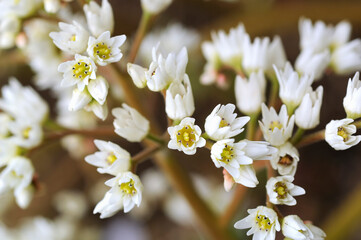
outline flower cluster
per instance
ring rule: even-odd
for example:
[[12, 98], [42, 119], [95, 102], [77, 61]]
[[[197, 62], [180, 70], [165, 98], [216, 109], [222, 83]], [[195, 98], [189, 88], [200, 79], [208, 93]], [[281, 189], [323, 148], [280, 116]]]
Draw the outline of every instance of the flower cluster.
[[43, 131], [42, 126], [48, 115], [48, 106], [42, 98], [30, 87], [25, 87], [20, 84], [17, 79], [11, 78], [8, 85], [2, 87], [2, 98], [0, 98], [0, 108], [2, 111], [0, 114], [0, 141], [1, 145], [0, 150], [0, 167], [6, 167], [0, 174], [0, 193], [3, 194], [6, 192], [13, 191], [18, 205], [22, 208], [26, 208], [29, 204], [32, 198], [35, 189], [33, 182], [35, 171], [30, 159], [27, 158], [25, 154], [27, 150], [36, 147], [41, 143], [43, 136]]
[[83, 7], [90, 33], [86, 30], [87, 29], [75, 20], [70, 24], [59, 22], [60, 32], [52, 32], [48, 35], [53, 39], [55, 45], [62, 50], [71, 54], [75, 54], [75, 59], [60, 64], [58, 68], [59, 72], [63, 73], [63, 78], [61, 82], [61, 86], [66, 87], [77, 86], [73, 90], [71, 100], [69, 104], [69, 111], [76, 111], [82, 109], [89, 111], [93, 111], [96, 116], [103, 120], [107, 117], [108, 111], [106, 104], [106, 97], [107, 99], [109, 85], [105, 78], [97, 74], [97, 65], [101, 66], [105, 66], [110, 63], [118, 62], [123, 57], [120, 48], [126, 40], [125, 35], [110, 37], [114, 27], [113, 10], [108, 0], [103, 0], [101, 8], [96, 2], [91, 2]]

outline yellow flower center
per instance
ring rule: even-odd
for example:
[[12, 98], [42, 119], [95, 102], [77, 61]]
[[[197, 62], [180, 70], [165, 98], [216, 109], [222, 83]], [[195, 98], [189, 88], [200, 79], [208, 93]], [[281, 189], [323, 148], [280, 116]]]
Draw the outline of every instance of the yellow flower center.
[[221, 154], [221, 159], [217, 159], [220, 161], [225, 163], [229, 163], [234, 156], [233, 150], [232, 146], [226, 145], [225, 146]]
[[196, 136], [194, 132], [194, 131], [195, 130], [188, 125], [182, 128], [182, 129], [178, 131], [177, 136], [177, 142], [182, 144], [183, 146], [188, 147], [192, 147], [196, 140]]
[[288, 166], [292, 165], [293, 161], [293, 157], [289, 156], [291, 155], [286, 154], [285, 156], [281, 157], [280, 158], [278, 162], [278, 164], [285, 165], [283, 166]]
[[287, 196], [288, 190], [288, 189], [285, 183], [281, 182], [277, 182], [275, 185], [274, 191], [278, 194], [277, 198], [282, 199], [283, 199]]
[[272, 131], [274, 131], [275, 128], [282, 129], [283, 127], [283, 125], [279, 122], [281, 121], [271, 121], [269, 126], [269, 130]]
[[346, 129], [342, 127], [338, 127], [337, 132], [338, 135], [342, 137], [344, 142], [346, 142], [349, 138], [349, 136], [346, 130], [344, 130]]
[[75, 34], [71, 36], [73, 37], [70, 38], [70, 41], [76, 41], [76, 35]]
[[94, 55], [96, 55], [102, 59], [108, 59], [112, 54], [111, 55], [111, 51], [110, 47], [109, 47], [103, 42], [101, 43], [96, 44], [93, 51], [94, 51]]
[[115, 162], [117, 158], [116, 157], [112, 152], [107, 158], [108, 159], [106, 159], [108, 164], [111, 165]]
[[219, 125], [219, 128], [225, 127], [230, 125], [223, 117]]
[[257, 215], [256, 220], [257, 225], [258, 223], [259, 230], [263, 230], [268, 231], [271, 229], [272, 225], [272, 224], [269, 218], [263, 215]]
[[135, 184], [133, 179], [132, 178], [129, 182], [123, 183], [120, 185], [120, 189], [121, 189], [123, 193], [134, 195], [137, 192], [134, 186], [134, 184]]
[[83, 80], [85, 78], [91, 74], [90, 72], [90, 68], [89, 64], [86, 63], [82, 61], [80, 61], [75, 64], [74, 64], [72, 68], [73, 72], [73, 77], [78, 78]]
[[27, 139], [28, 139], [30, 135], [31, 127], [26, 127], [28, 128], [24, 129], [22, 133], [24, 138]]

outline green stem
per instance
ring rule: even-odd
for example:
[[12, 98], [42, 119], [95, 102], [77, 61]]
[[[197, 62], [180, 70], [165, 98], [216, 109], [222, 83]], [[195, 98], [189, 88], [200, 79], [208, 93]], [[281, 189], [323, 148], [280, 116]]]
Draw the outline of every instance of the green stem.
[[304, 129], [300, 128], [298, 128], [296, 132], [293, 137], [292, 136], [291, 143], [294, 145], [301, 141], [303, 135], [305, 131]]
[[167, 152], [163, 151], [156, 153], [155, 159], [156, 163], [163, 171], [175, 189], [179, 191], [185, 198], [188, 202], [196, 216], [201, 226], [211, 239], [218, 240], [234, 239], [218, 224], [217, 217], [205, 202], [200, 198], [199, 194], [195, 188], [189, 176], [183, 169], [179, 163]]
[[145, 11], [144, 10], [138, 27], [134, 41], [131, 48], [129, 57], [128, 62], [132, 63], [134, 62], [138, 51], [145, 34], [151, 22], [152, 17], [153, 15]]
[[256, 131], [258, 117], [259, 113], [254, 114], [250, 115], [250, 121], [248, 122], [247, 127], [246, 138], [249, 140], [254, 140], [255, 131]]
[[268, 103], [269, 105], [270, 106], [275, 107], [275, 106], [277, 102], [278, 95], [279, 89], [279, 85], [278, 81], [276, 77], [272, 77], [274, 78], [271, 78], [271, 90]]
[[165, 142], [161, 137], [154, 135], [150, 133], [147, 133], [149, 134], [145, 137], [148, 139], [152, 141], [161, 145], [164, 145], [165, 143]]

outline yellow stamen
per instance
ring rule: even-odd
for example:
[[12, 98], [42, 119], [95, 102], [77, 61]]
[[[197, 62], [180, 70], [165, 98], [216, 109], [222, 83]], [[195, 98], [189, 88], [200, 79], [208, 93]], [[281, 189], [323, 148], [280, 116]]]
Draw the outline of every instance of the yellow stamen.
[[137, 192], [134, 186], [135, 183], [134, 182], [132, 178], [129, 182], [123, 183], [120, 185], [120, 187], [123, 192], [124, 193], [133, 195], [134, 194]]
[[337, 134], [342, 137], [344, 142], [346, 142], [349, 138], [349, 136], [346, 130], [344, 130], [346, 129], [342, 127], [338, 127], [338, 129]]
[[107, 163], [110, 165], [112, 165], [116, 160], [117, 159], [115, 155], [113, 153], [111, 154], [107, 157]]
[[281, 157], [280, 158], [278, 162], [278, 164], [279, 164], [283, 165], [288, 166], [292, 165], [293, 161], [293, 157], [289, 156], [291, 155], [286, 154], [285, 156]]
[[72, 35], [72, 38], [71, 36], [70, 41], [76, 41], [76, 35]]
[[186, 147], [192, 147], [196, 140], [196, 136], [194, 132], [194, 131], [195, 130], [188, 125], [182, 128], [182, 129], [178, 131], [177, 136], [177, 142], [182, 144], [182, 145]]
[[283, 127], [283, 125], [278, 121], [271, 121], [270, 124], [269, 129], [270, 131], [274, 131], [275, 128], [282, 129]]
[[259, 230], [263, 230], [268, 231], [270, 230], [273, 224], [271, 222], [269, 218], [263, 215], [257, 215], [256, 219], [257, 225], [258, 223]]
[[227, 163], [231, 161], [231, 160], [234, 156], [233, 150], [232, 146], [226, 145], [225, 146], [222, 153], [221, 154], [221, 159], [218, 159], [219, 161]]
[[74, 64], [72, 68], [73, 72], [73, 77], [78, 78], [83, 80], [85, 78], [91, 74], [90, 72], [90, 68], [89, 64], [86, 63], [82, 61], [80, 61], [75, 64]]
[[24, 129], [22, 133], [24, 138], [27, 139], [31, 136], [30, 135], [31, 127], [26, 127], [28, 128]]
[[223, 117], [219, 125], [219, 128], [225, 127], [231, 125], [229, 124], [228, 123]]
[[277, 182], [275, 185], [274, 191], [278, 194], [277, 198], [283, 199], [284, 198], [287, 196], [288, 190], [287, 185], [282, 182]]
[[94, 51], [94, 55], [96, 55], [100, 57], [102, 59], [107, 59], [112, 55], [111, 53], [111, 49], [103, 42], [101, 43], [96, 44], [93, 51]]

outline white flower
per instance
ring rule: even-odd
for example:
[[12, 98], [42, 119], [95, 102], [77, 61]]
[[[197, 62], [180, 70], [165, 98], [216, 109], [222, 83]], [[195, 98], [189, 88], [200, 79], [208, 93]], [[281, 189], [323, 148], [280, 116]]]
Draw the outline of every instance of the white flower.
[[153, 14], [157, 14], [161, 12], [166, 8], [172, 3], [172, 0], [141, 0], [141, 3], [143, 10], [149, 13]]
[[14, 193], [17, 204], [22, 208], [26, 208], [29, 204], [32, 198], [33, 192], [34, 190], [31, 184], [33, 179], [34, 169], [31, 163], [27, 158], [21, 157], [14, 157], [10, 162], [6, 168], [1, 172], [0, 177], [0, 194], [10, 190], [14, 190]]
[[59, 65], [58, 70], [59, 72], [63, 72], [63, 78], [61, 84], [63, 87], [67, 87], [71, 86], [76, 85], [80, 91], [83, 91], [85, 87], [89, 84], [89, 79], [96, 79], [96, 70], [97, 68], [93, 60], [88, 57], [75, 54], [75, 60], [65, 62]]
[[306, 225], [312, 233], [313, 235], [313, 240], [324, 240], [326, 237], [326, 233], [321, 229], [315, 226], [309, 222], [305, 222]]
[[334, 28], [334, 30], [331, 42], [331, 48], [337, 48], [347, 43], [349, 40], [351, 36], [351, 24], [347, 21], [340, 21]]
[[89, 35], [88, 31], [79, 23], [73, 20], [73, 24], [69, 24], [62, 22], [59, 23], [59, 27], [61, 31], [57, 32], [52, 32], [48, 35], [53, 39], [54, 44], [60, 49], [66, 52], [73, 53], [73, 54], [77, 53], [81, 54], [82, 53], [86, 50], [87, 46]]
[[129, 170], [131, 163], [130, 154], [125, 150], [119, 146], [109, 141], [108, 142], [100, 140], [94, 140], [95, 144], [100, 151], [85, 157], [85, 161], [93, 165], [98, 167], [98, 173], [107, 173], [115, 176], [119, 173], [124, 172]]
[[280, 37], [279, 36], [275, 36], [270, 44], [268, 48], [267, 57], [267, 66], [265, 70], [268, 75], [272, 71], [273, 65], [277, 67], [277, 68], [281, 68], [285, 66], [287, 60], [284, 48]]
[[120, 48], [126, 40], [126, 36], [122, 35], [113, 37], [110, 37], [110, 32], [106, 31], [100, 35], [97, 39], [93, 37], [89, 37], [87, 52], [90, 57], [99, 65], [104, 66], [108, 64], [113, 62], [117, 62], [121, 59], [123, 55], [120, 50]]
[[234, 139], [225, 139], [217, 142], [212, 146], [211, 153], [211, 158], [217, 168], [223, 167], [233, 178], [235, 182], [239, 183], [248, 187], [255, 187], [258, 183], [254, 170], [248, 168], [253, 163], [253, 159], [245, 154], [245, 149], [247, 142], [242, 141], [234, 144]]
[[283, 219], [282, 226], [282, 232], [285, 237], [295, 240], [309, 240], [314, 239], [314, 236], [312, 232], [300, 218], [296, 215], [288, 215]]
[[314, 79], [317, 80], [321, 78], [325, 70], [329, 64], [330, 62], [330, 53], [328, 49], [325, 49], [324, 51], [316, 53], [309, 49], [308, 49], [301, 51], [300, 55], [297, 58], [295, 64], [295, 68], [299, 73], [304, 74], [313, 75]]
[[113, 124], [115, 128], [115, 133], [131, 142], [139, 142], [146, 137], [149, 131], [149, 121], [145, 118], [136, 110], [132, 108], [125, 104], [122, 104], [122, 108], [113, 108], [112, 113], [115, 118]]
[[19, 17], [22, 18], [26, 17], [32, 14], [39, 7], [40, 1], [36, 0], [2, 0], [1, 2], [0, 0], [0, 5], [1, 13], [9, 13], [14, 14]]
[[289, 117], [287, 113], [287, 109], [285, 105], [282, 105], [279, 115], [278, 116], [273, 106], [269, 110], [265, 104], [262, 104], [262, 123], [260, 120], [259, 123], [265, 139], [273, 145], [275, 146], [279, 146], [283, 144], [291, 137], [293, 129], [294, 123], [294, 116]]
[[88, 84], [87, 89], [94, 100], [95, 99], [100, 105], [104, 105], [105, 102], [108, 94], [109, 85], [105, 78], [101, 76], [97, 76], [96, 79], [91, 80]]
[[276, 231], [280, 231], [280, 226], [276, 212], [272, 209], [262, 206], [258, 206], [257, 208], [248, 210], [249, 215], [243, 219], [235, 223], [234, 227], [238, 229], [243, 229], [252, 228], [247, 232], [247, 236], [253, 235], [253, 240], [274, 240], [275, 238]]
[[306, 49], [311, 50], [314, 52], [320, 52], [324, 50], [329, 47], [333, 39], [334, 30], [332, 26], [327, 26], [323, 21], [318, 21], [313, 25], [310, 19], [301, 18], [299, 21], [300, 44], [301, 49], [304, 50]]
[[173, 82], [169, 87], [166, 92], [165, 107], [166, 112], [168, 117], [174, 120], [180, 120], [184, 118], [192, 115], [195, 109], [193, 95], [191, 86], [189, 78], [186, 73], [182, 82]]
[[13, 117], [13, 118], [22, 120], [25, 119], [29, 122], [40, 123], [45, 120], [48, 114], [49, 109], [47, 104], [40, 96], [35, 90], [30, 87], [24, 87], [14, 78], [10, 78], [9, 84], [2, 87], [2, 97], [0, 100], [0, 109], [1, 109]]
[[108, 1], [109, 0], [102, 0], [102, 4], [101, 8], [95, 1], [92, 1], [88, 4], [84, 5], [84, 12], [87, 20], [88, 26], [92, 34], [96, 37], [100, 36], [104, 32], [108, 31], [112, 34], [114, 27], [114, 22], [113, 11], [111, 6]]
[[211, 34], [213, 45], [219, 57], [223, 64], [229, 65], [237, 69], [239, 69], [241, 66], [243, 54], [243, 44], [244, 40], [248, 35], [246, 32], [243, 24], [239, 24], [236, 28], [231, 28], [228, 35], [223, 30], [216, 32], [212, 32]]
[[283, 71], [279, 70], [278, 68], [274, 66], [274, 69], [276, 73], [278, 81], [280, 86], [279, 95], [283, 103], [285, 103], [288, 109], [294, 109], [301, 103], [302, 99], [306, 93], [306, 92], [310, 90], [313, 81], [313, 77], [306, 74], [300, 76], [296, 71], [294, 71], [290, 63], [288, 61], [285, 66]]
[[77, 111], [84, 108], [87, 105], [92, 101], [92, 98], [87, 89], [85, 89], [82, 91], [81, 91], [77, 88], [75, 88], [72, 93], [72, 96], [68, 107], [69, 111]]
[[359, 78], [359, 72], [357, 72], [352, 79], [350, 78], [348, 82], [346, 95], [343, 100], [343, 105], [348, 117], [351, 118], [355, 119], [361, 117], [361, 103], [360, 105], [361, 99], [361, 82]]
[[200, 78], [201, 83], [206, 85], [213, 84], [217, 79], [217, 72], [218, 68], [222, 65], [219, 55], [215, 46], [212, 42], [207, 41], [202, 43], [201, 48], [203, 54], [207, 61], [207, 62], [204, 67], [204, 70]]
[[341, 74], [349, 74], [355, 72], [353, 71], [361, 70], [361, 41], [360, 39], [356, 39], [343, 45], [337, 48], [336, 48], [331, 57], [331, 63], [330, 63], [336, 73]]
[[99, 118], [104, 121], [107, 118], [108, 114], [108, 110], [107, 105], [106, 103], [102, 105], [100, 104], [96, 101], [91, 101], [88, 105], [83, 108], [87, 111], [91, 111]]
[[188, 155], [192, 155], [196, 153], [196, 147], [204, 147], [206, 143], [205, 139], [200, 136], [202, 132], [198, 125], [194, 125], [195, 119], [188, 117], [182, 120], [178, 125], [172, 127], [168, 127], [168, 132], [171, 138], [168, 144], [168, 148], [172, 149], [176, 149], [183, 152]]
[[238, 109], [243, 113], [249, 115], [258, 113], [261, 109], [261, 105], [265, 100], [266, 81], [264, 75], [262, 71], [252, 72], [248, 80], [238, 75], [237, 76], [235, 82], [235, 95]]
[[296, 201], [294, 197], [295, 196], [297, 196], [305, 194], [305, 190], [302, 188], [293, 184], [294, 177], [293, 176], [285, 175], [287, 176], [283, 176], [273, 177], [268, 180], [266, 186], [267, 193], [269, 197], [269, 201], [274, 204], [282, 204], [290, 206], [292, 206], [296, 205]]
[[5, 166], [15, 157], [19, 154], [19, 150], [18, 146], [17, 146], [8, 139], [0, 139], [0, 167], [4, 167]]
[[44, 7], [46, 12], [51, 13], [56, 13], [60, 8], [61, 7], [60, 0], [44, 0]]
[[[159, 41], [159, 52], [163, 54], [174, 52], [179, 52], [184, 46], [189, 52], [196, 53], [199, 49], [199, 43], [201, 38], [200, 34], [197, 30], [186, 27], [180, 23], [176, 22], [171, 22], [164, 26], [156, 28], [146, 35], [142, 42], [137, 55], [137, 59], [141, 60], [143, 62], [147, 65], [151, 62], [152, 54], [152, 49]], [[180, 38], [183, 41], [179, 41]]]
[[101, 213], [100, 218], [105, 218], [113, 216], [118, 211], [123, 208], [125, 213], [129, 212], [135, 205], [139, 206], [142, 200], [142, 196], [143, 186], [138, 176], [130, 172], [123, 172], [125, 173], [120, 173], [115, 177], [105, 182], [105, 184], [111, 188], [105, 195], [103, 199], [97, 204], [94, 210], [94, 214], [97, 213]]
[[351, 124], [354, 120], [349, 118], [344, 118], [346, 119], [338, 120], [333, 120], [326, 125], [325, 134], [325, 139], [328, 144], [336, 150], [345, 150], [353, 146], [358, 144], [361, 140], [361, 136], [360, 135], [354, 136], [351, 135], [355, 133], [357, 129], [356, 126]]
[[158, 47], [154, 47], [152, 50], [152, 61], [149, 68], [145, 73], [148, 88], [152, 91], [160, 91], [167, 87], [172, 82], [181, 81], [184, 77], [186, 67], [188, 60], [187, 52], [186, 48], [182, 48], [182, 49], [178, 54], [172, 53], [168, 54], [167, 59], [157, 52]]
[[279, 174], [282, 175], [287, 175], [294, 176], [297, 168], [297, 166], [299, 159], [299, 155], [298, 151], [291, 143], [287, 142], [283, 145], [278, 147], [278, 151], [276, 155], [275, 153], [273, 157], [271, 160], [271, 164], [273, 168], [273, 169], [278, 170]]
[[304, 96], [300, 105], [296, 110], [295, 113], [295, 121], [298, 127], [302, 128], [303, 129], [310, 129], [314, 128], [319, 124], [320, 116], [320, 111], [322, 103], [323, 93], [323, 87], [319, 86], [316, 90], [308, 93]]
[[43, 136], [43, 132], [41, 127], [38, 123], [34, 123], [25, 119], [24, 120], [20, 119], [17, 120], [10, 123], [9, 124], [9, 131], [13, 134], [9, 137], [9, 141], [18, 146], [29, 149], [39, 145], [41, 143]]
[[146, 85], [147, 87], [147, 81], [145, 75], [147, 69], [135, 64], [129, 63], [127, 63], [127, 71], [130, 76], [132, 79], [134, 84], [139, 88], [144, 88]]
[[270, 39], [266, 37], [267, 38], [255, 38], [253, 44], [251, 41], [249, 36], [246, 36], [244, 42], [243, 47], [244, 55], [242, 63], [242, 65], [247, 74], [261, 70], [265, 71], [267, 67], [267, 56], [268, 48], [270, 41]]
[[237, 114], [233, 112], [236, 108], [234, 104], [230, 104], [224, 105], [218, 104], [213, 110], [210, 115], [206, 118], [205, 125], [205, 130], [207, 134], [211, 139], [215, 140], [219, 140], [234, 137], [244, 131], [243, 127], [251, 118], [247, 116], [237, 118]]
[[6, 14], [8, 15], [1, 16], [0, 23], [0, 48], [4, 48], [5, 49], [11, 48], [15, 46], [16, 37], [18, 33], [20, 30], [20, 20], [16, 15], [12, 14]]

